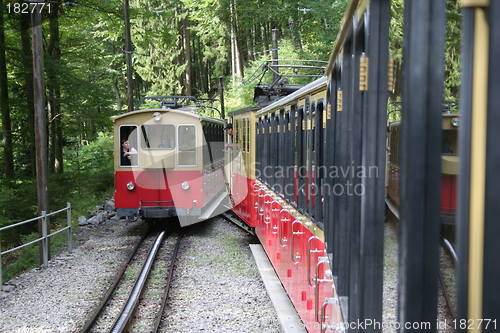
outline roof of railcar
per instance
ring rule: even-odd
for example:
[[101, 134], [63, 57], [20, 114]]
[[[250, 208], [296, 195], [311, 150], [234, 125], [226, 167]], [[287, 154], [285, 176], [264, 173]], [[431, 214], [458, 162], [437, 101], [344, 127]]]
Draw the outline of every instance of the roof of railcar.
[[166, 113], [167, 112], [171, 112], [200, 119], [202, 121], [210, 122], [220, 124], [224, 124], [224, 121], [221, 119], [210, 117], [202, 116], [192, 112], [193, 108], [185, 109], [182, 108], [178, 109], [172, 109], [155, 108], [151, 109], [146, 109], [136, 110], [111, 117], [114, 123], [117, 120], [122, 118], [131, 117], [137, 115], [141, 115], [145, 113], [156, 112]]
[[256, 111], [260, 109], [260, 107], [254, 106], [252, 107], [247, 107], [240, 109], [229, 112], [228, 115], [229, 117], [241, 114], [244, 114], [249, 112]]
[[312, 82], [308, 84], [302, 88], [291, 94], [283, 98], [278, 100], [267, 106], [263, 108], [257, 112], [257, 116], [258, 116], [269, 111], [287, 104], [296, 99], [300, 96], [304, 95], [313, 90], [327, 84], [327, 77], [325, 76]]

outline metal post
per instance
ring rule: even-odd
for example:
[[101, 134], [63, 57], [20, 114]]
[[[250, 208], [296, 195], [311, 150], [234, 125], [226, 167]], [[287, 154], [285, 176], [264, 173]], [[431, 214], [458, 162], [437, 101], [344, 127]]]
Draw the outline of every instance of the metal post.
[[71, 203], [68, 202], [67, 205], [67, 216], [68, 234], [68, 249], [69, 253], [72, 253], [72, 236], [71, 211]]
[[42, 246], [42, 255], [43, 261], [42, 266], [47, 267], [48, 265], [49, 250], [48, 246], [47, 227], [47, 220], [46, 211], [42, 211], [42, 217], [41, 215], [42, 221], [42, 229], [43, 233]]

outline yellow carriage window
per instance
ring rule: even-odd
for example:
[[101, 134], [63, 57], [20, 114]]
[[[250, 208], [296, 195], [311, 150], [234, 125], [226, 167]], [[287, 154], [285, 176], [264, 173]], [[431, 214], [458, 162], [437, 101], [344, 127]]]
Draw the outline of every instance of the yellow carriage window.
[[197, 166], [197, 158], [196, 135], [196, 125], [178, 125], [178, 166]]
[[142, 136], [141, 145], [142, 149], [175, 149], [175, 129], [174, 125], [144, 125], [140, 127], [142, 131]]

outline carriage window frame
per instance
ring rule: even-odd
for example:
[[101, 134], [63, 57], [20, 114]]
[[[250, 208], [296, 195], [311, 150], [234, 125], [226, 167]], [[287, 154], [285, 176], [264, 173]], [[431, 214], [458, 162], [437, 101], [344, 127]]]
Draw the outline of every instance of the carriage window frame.
[[[139, 126], [135, 124], [123, 124], [119, 126], [119, 131], [118, 150], [119, 154], [117, 154], [118, 162], [119, 167], [124, 168], [139, 167], [139, 156], [138, 152], [139, 144], [138, 130]], [[137, 154], [131, 157], [134, 159], [130, 158], [131, 164], [129, 165], [122, 164], [121, 158], [122, 154], [122, 140], [124, 139], [122, 136], [122, 128], [126, 127], [133, 128], [129, 133], [126, 141], [129, 141], [130, 147], [135, 149], [137, 152]], [[135, 142], [130, 142], [131, 135], [134, 133], [135, 130], [135, 139], [134, 137]], [[131, 163], [135, 160], [136, 163]]]
[[[176, 139], [177, 144], [178, 142], [177, 159], [177, 166], [180, 167], [194, 167], [198, 166], [198, 149], [197, 145], [198, 139], [197, 132], [197, 128], [196, 124], [179, 124], [178, 126], [177, 124]], [[180, 129], [184, 127], [193, 127], [194, 129], [194, 149], [192, 150], [182, 150], [181, 147], [182, 149], [181, 141], [179, 136], [180, 130]], [[181, 157], [181, 153], [193, 153], [195, 157], [195, 164], [182, 164], [180, 163]]]
[[[175, 125], [171, 124], [145, 124], [141, 125], [141, 142], [140, 146], [142, 150], [174, 150], [176, 147], [176, 129]], [[170, 135], [168, 137], [170, 141], [171, 147], [166, 148], [160, 147], [147, 147], [146, 142], [145, 131], [146, 127], [158, 127], [156, 126], [168, 127], [172, 127], [172, 131], [169, 133], [173, 134], [173, 141]]]

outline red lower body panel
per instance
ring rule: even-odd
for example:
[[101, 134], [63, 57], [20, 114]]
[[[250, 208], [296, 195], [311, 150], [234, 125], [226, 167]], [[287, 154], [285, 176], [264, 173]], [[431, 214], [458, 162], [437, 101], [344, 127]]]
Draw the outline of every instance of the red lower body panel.
[[310, 332], [334, 332], [336, 328], [341, 327], [342, 318], [338, 304], [336, 304], [330, 267], [327, 259], [323, 240], [315, 235], [305, 224], [306, 220], [304, 216], [299, 216], [295, 210], [279, 197], [257, 182], [234, 174], [233, 179], [238, 178], [241, 183], [247, 187], [247, 197], [239, 198], [240, 202], [232, 210], [249, 225], [255, 227], [255, 231], [285, 289], [293, 303], [305, 328]]
[[[204, 203], [204, 199], [202, 189], [203, 180], [199, 171], [166, 171], [159, 169], [158, 170], [130, 171], [115, 171], [115, 205], [117, 209], [137, 209], [143, 207], [174, 207], [178, 208], [191, 209], [195, 207], [203, 207]], [[182, 182], [189, 182], [189, 189], [182, 189]], [[127, 183], [132, 183], [135, 187], [131, 190], [127, 189]]]

